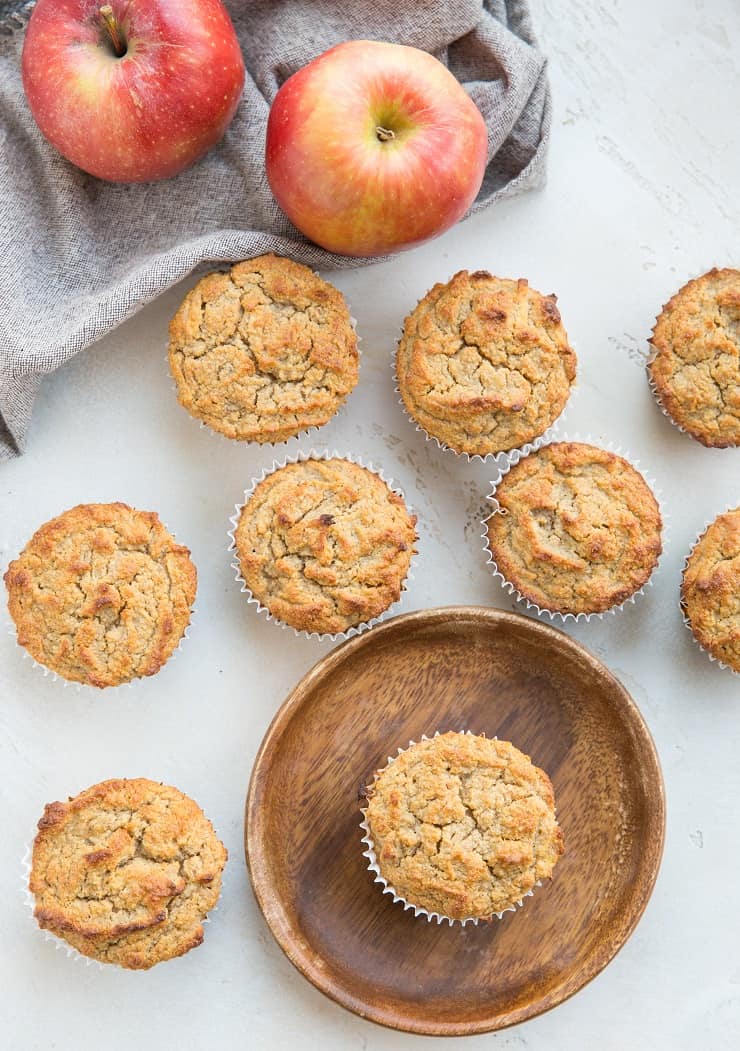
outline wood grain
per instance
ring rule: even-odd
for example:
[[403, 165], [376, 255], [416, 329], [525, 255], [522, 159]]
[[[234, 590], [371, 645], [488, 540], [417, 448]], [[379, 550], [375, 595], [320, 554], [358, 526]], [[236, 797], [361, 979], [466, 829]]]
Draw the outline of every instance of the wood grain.
[[[517, 614], [474, 607], [451, 607], [399, 616], [338, 647], [308, 673], [280, 708], [258, 752], [247, 799], [245, 829], [247, 860], [255, 896], [278, 943], [295, 966], [320, 990], [356, 1014], [391, 1027], [424, 1034], [459, 1035], [489, 1031], [525, 1020], [564, 1001], [604, 968], [632, 932], [650, 897], [662, 855], [665, 815], [662, 777], [653, 742], [639, 712], [624, 688], [598, 660], [560, 631]], [[521, 909], [485, 926], [436, 926], [405, 911], [375, 886], [362, 855], [359, 794], [388, 756], [422, 734], [453, 729], [479, 731], [513, 741], [552, 777], [566, 849], [550, 884], [536, 889]]]

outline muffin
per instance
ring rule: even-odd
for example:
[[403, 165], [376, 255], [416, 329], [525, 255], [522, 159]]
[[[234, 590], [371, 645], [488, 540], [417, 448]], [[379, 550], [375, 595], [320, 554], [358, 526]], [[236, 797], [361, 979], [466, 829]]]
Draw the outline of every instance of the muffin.
[[733, 269], [714, 269], [683, 286], [663, 308], [656, 322], [651, 341], [653, 350], [648, 366], [649, 380], [660, 405], [675, 424], [705, 446], [721, 448], [740, 445], [740, 271]]
[[277, 620], [299, 631], [338, 634], [376, 618], [399, 599], [416, 545], [415, 517], [408, 512], [402, 496], [394, 491], [373, 471], [342, 458], [312, 458], [279, 467], [258, 483], [240, 510], [233, 537], [241, 578], [256, 600]]
[[527, 281], [496, 278], [486, 271], [460, 271], [446, 284], [436, 284], [406, 319], [395, 359], [398, 390], [408, 413], [430, 437], [457, 453], [485, 456], [518, 448], [543, 434], [564, 410], [576, 372], [576, 355], [569, 345], [554, 295], [544, 296], [528, 286]]
[[199, 420], [231, 439], [275, 444], [331, 420], [358, 381], [357, 339], [345, 300], [337, 289], [300, 263], [270, 254], [236, 264], [229, 272], [208, 274], [188, 293], [170, 324], [169, 361], [180, 404]]
[[40, 927], [63, 939], [82, 955], [131, 969], [147, 969], [160, 962], [183, 954], [203, 942], [203, 922], [218, 900], [227, 852], [198, 805], [177, 789], [141, 778], [129, 780], [109, 780], [93, 786], [65, 803], [56, 802], [46, 805], [33, 846], [29, 888], [35, 904], [34, 915]]
[[379, 772], [369, 790], [364, 825], [380, 880], [415, 911], [451, 920], [487, 919], [515, 907], [543, 879], [550, 878], [563, 849], [563, 836], [556, 819], [553, 789], [548, 776], [511, 743], [470, 734], [450, 732], [413, 743]]
[[718, 516], [699, 537], [686, 562], [681, 586], [681, 607], [687, 622], [696, 640], [711, 656], [736, 672], [740, 672], [740, 506]]
[[158, 672], [177, 647], [188, 626], [196, 589], [196, 571], [187, 548], [177, 544], [154, 512], [137, 511], [123, 503], [78, 505], [41, 526], [5, 574], [9, 610], [17, 630], [17, 640], [34, 660], [67, 680], [101, 688], [117, 685]]
[[623, 603], [647, 582], [661, 554], [661, 515], [655, 496], [639, 472], [628, 461], [609, 451], [578, 442], [556, 442], [530, 453], [503, 474], [491, 497], [497, 509], [486, 521], [488, 548], [498, 573], [525, 599], [548, 611], [574, 615], [604, 612]]

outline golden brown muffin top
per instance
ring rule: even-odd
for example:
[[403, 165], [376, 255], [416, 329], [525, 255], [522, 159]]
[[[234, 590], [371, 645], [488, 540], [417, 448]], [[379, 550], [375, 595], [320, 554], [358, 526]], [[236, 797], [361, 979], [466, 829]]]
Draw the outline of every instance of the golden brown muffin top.
[[41, 526], [5, 573], [9, 610], [17, 629], [17, 640], [35, 660], [68, 680], [99, 687], [115, 686], [139, 677], [155, 674], [175, 650], [187, 627], [196, 590], [196, 571], [187, 548], [177, 544], [155, 513], [136, 510], [123, 503], [78, 505]]
[[661, 514], [655, 497], [639, 472], [620, 456], [588, 444], [573, 442], [551, 443], [523, 458], [502, 478], [494, 493], [500, 509], [487, 520], [488, 546], [500, 572], [520, 594], [543, 609], [575, 614], [605, 611], [624, 602], [647, 582], [661, 552]]
[[309, 428], [323, 425], [336, 413], [357, 382], [359, 360], [356, 337], [343, 294], [307, 267], [285, 258], [270, 254], [239, 263], [225, 273], [209, 273], [188, 293], [170, 324], [169, 362], [181, 405], [213, 429], [235, 440], [279, 443]]
[[56, 802], [46, 805], [33, 848], [29, 888], [35, 899], [34, 914], [40, 927], [63, 938], [88, 957], [134, 969], [145, 969], [199, 945], [203, 938], [202, 922], [218, 899], [227, 852], [197, 804], [177, 789], [142, 778], [129, 780], [109, 780], [93, 786], [65, 803]]
[[569, 345], [554, 295], [544, 296], [530, 287], [526, 281], [497, 278], [485, 271], [460, 271], [447, 284], [436, 284], [406, 319], [396, 358], [398, 387], [407, 411], [426, 432], [456, 452], [482, 456], [516, 448], [543, 434], [565, 408], [576, 373], [576, 355]]
[[682, 607], [696, 640], [713, 656], [734, 670], [740, 673], [740, 506], [718, 516], [701, 535], [689, 556], [683, 575], [681, 593]]
[[378, 774], [368, 794], [366, 818], [382, 877], [409, 903], [454, 919], [484, 918], [512, 907], [540, 881], [550, 877], [563, 848], [563, 835], [556, 821], [553, 789], [548, 776], [511, 743], [452, 731], [411, 745]]
[[659, 402], [676, 423], [705, 446], [724, 447], [740, 445], [740, 270], [715, 268], [697, 279], [689, 281], [666, 304], [656, 322], [651, 341], [654, 351], [648, 368]]
[[415, 516], [410, 515], [400, 494], [394, 493], [376, 473], [342, 458], [312, 459], [278, 468], [259, 483], [241, 511], [234, 536], [242, 576], [248, 588], [275, 618], [301, 631], [336, 634], [378, 616], [399, 598], [416, 545]]

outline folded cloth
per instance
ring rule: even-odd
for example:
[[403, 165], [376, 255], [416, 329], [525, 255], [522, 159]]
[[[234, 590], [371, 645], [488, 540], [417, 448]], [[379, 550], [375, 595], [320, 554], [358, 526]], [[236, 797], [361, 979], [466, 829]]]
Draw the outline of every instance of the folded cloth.
[[107, 184], [69, 165], [41, 136], [24, 99], [20, 71], [23, 31], [33, 5], [27, 0], [4, 0], [0, 7], [0, 350], [0, 460], [23, 450], [34, 397], [41, 379], [204, 262], [231, 262], [272, 250], [323, 270], [357, 265], [368, 261], [333, 255], [306, 241], [278, 209], [264, 175], [264, 140], [270, 102], [286, 78], [328, 48], [344, 40], [361, 37], [394, 41], [425, 49], [447, 64], [479, 106], [488, 127], [488, 167], [472, 212], [543, 182], [551, 103], [543, 56], [536, 48], [526, 0], [314, 0], [310, 3], [267, 0], [230, 0], [226, 2], [243, 50], [247, 72], [244, 94], [226, 137], [209, 155], [173, 179], [147, 184]]

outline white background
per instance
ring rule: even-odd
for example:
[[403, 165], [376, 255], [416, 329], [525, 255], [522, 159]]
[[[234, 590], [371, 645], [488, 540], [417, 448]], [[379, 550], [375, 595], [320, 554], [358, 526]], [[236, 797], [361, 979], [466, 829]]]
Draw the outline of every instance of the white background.
[[[441, 453], [404, 419], [394, 397], [388, 360], [402, 319], [431, 284], [464, 267], [527, 279], [543, 293], [555, 292], [580, 365], [579, 391], [568, 429], [622, 445], [657, 478], [672, 529], [655, 588], [616, 618], [567, 629], [607, 662], [635, 697], [656, 739], [666, 780], [668, 811], [666, 852], [655, 892], [637, 932], [607, 970], [572, 1000], [540, 1018], [503, 1033], [466, 1039], [465, 1049], [716, 1049], [737, 1047], [740, 1036], [740, 923], [735, 886], [740, 853], [740, 680], [708, 662], [681, 623], [676, 599], [683, 556], [706, 521], [740, 498], [740, 450], [706, 450], [670, 426], [652, 402], [640, 361], [656, 310], [687, 279], [716, 264], [740, 266], [740, 4], [729, 0], [534, 0], [536, 26], [549, 57], [555, 104], [549, 186], [458, 226], [438, 241], [385, 264], [336, 276], [364, 336], [360, 383], [343, 413], [313, 439], [374, 462], [401, 484], [421, 517], [417, 574], [402, 610], [460, 602], [512, 607], [485, 567], [477, 524], [490, 470]], [[295, 637], [260, 618], [237, 591], [225, 551], [228, 515], [253, 476], [272, 459], [270, 450], [227, 443], [202, 430], [176, 405], [166, 367], [166, 323], [191, 281], [174, 290], [44, 382], [25, 456], [0, 469], [0, 560], [4, 567], [43, 521], [78, 502], [120, 500], [157, 512], [192, 552], [199, 571], [198, 613], [189, 642], [163, 673], [128, 690], [91, 695], [43, 678], [4, 632], [0, 638], [0, 763], [3, 799], [0, 931], [3, 1044], [9, 1048], [136, 1048], [414, 1049], [433, 1046], [431, 1039], [395, 1034], [356, 1018], [322, 997], [287, 962], [263, 923], [248, 885], [242, 850], [242, 809], [253, 756], [274, 711], [297, 680], [331, 646]], [[194, 797], [216, 824], [230, 851], [221, 903], [200, 949], [144, 974], [77, 965], [41, 937], [22, 904], [20, 859], [44, 804], [109, 777], [142, 775], [172, 783]]]

